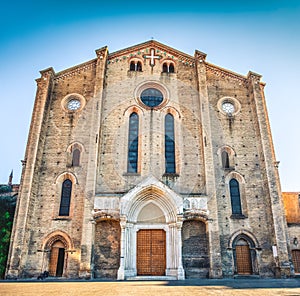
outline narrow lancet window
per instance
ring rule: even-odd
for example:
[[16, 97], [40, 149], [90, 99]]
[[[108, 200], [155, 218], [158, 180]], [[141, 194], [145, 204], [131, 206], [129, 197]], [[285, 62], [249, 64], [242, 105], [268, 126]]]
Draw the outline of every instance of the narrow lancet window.
[[138, 171], [138, 141], [139, 123], [139, 119], [138, 114], [134, 112], [130, 115], [129, 120], [129, 124], [128, 145], [128, 155], [127, 172], [130, 173], [137, 173]]
[[240, 195], [239, 182], [235, 179], [231, 179], [229, 183], [230, 191], [231, 202], [232, 210], [232, 214], [235, 215], [242, 215], [242, 211]]
[[227, 152], [228, 151], [223, 150], [222, 153], [222, 165], [223, 169], [229, 169], [230, 165], [229, 167], [229, 156]]
[[67, 179], [62, 183], [61, 199], [59, 212], [59, 216], [69, 216], [70, 209], [70, 205], [72, 188], [72, 184], [71, 180]]
[[167, 114], [165, 117], [165, 172], [168, 173], [174, 173], [176, 172], [175, 165], [175, 152], [174, 131], [174, 118], [171, 114]]
[[76, 149], [73, 150], [72, 157], [72, 166], [79, 166], [80, 164], [80, 150], [76, 148]]

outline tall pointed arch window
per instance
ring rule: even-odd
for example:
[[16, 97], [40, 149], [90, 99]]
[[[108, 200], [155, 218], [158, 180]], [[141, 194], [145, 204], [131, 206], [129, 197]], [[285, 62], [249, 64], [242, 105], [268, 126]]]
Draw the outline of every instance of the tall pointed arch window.
[[138, 142], [139, 122], [139, 117], [137, 113], [134, 112], [130, 115], [129, 120], [129, 124], [128, 145], [128, 153], [127, 172], [130, 173], [137, 173], [138, 171]]
[[230, 180], [229, 184], [231, 201], [232, 213], [234, 215], [242, 215], [242, 211], [240, 194], [239, 183], [236, 179], [235, 180], [234, 178]]
[[221, 158], [222, 156], [222, 165], [223, 169], [229, 169], [230, 167], [229, 160], [229, 156], [227, 151], [225, 150], [223, 150], [222, 153]]
[[175, 152], [174, 131], [174, 119], [173, 115], [169, 114], [168, 113], [165, 117], [165, 172], [167, 173], [171, 173], [171, 174], [176, 172], [175, 159]]
[[69, 216], [70, 209], [70, 205], [72, 188], [72, 182], [70, 179], [66, 179], [62, 184], [61, 199], [59, 211], [59, 216]]
[[80, 150], [76, 148], [75, 148], [72, 153], [72, 166], [79, 166], [80, 164]]

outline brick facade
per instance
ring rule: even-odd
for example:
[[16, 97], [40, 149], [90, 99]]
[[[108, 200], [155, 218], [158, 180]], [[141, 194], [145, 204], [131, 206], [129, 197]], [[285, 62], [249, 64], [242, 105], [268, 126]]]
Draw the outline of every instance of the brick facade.
[[[206, 62], [206, 54], [196, 51], [194, 57], [152, 40], [112, 53], [105, 47], [96, 51], [97, 58], [56, 74], [52, 68], [41, 71], [41, 78], [37, 79], [37, 91], [23, 169], [18, 210], [13, 232], [7, 277], [31, 277], [48, 268], [52, 245], [59, 240], [64, 247], [63, 276], [72, 278], [109, 277], [124, 279], [137, 275], [136, 262], [136, 233], [141, 229], [163, 229], [166, 233], [166, 276], [182, 279], [189, 276], [218, 278], [238, 275], [236, 251], [244, 246], [250, 250], [251, 273], [262, 277], [287, 276], [291, 275], [286, 224], [264, 94], [264, 85], [259, 74], [251, 72], [246, 77]], [[127, 172], [129, 117], [134, 111], [138, 116], [137, 172]], [[165, 117], [169, 113], [174, 120], [175, 171], [167, 175], [165, 169]], [[152, 109], [141, 102], [141, 93], [148, 88], [158, 89], [163, 95], [163, 102]], [[68, 215], [59, 216], [62, 198], [64, 180], [72, 180]], [[235, 213], [230, 183], [232, 179], [238, 181], [240, 213]], [[76, 148], [80, 154], [80, 165], [74, 165], [72, 158]], [[130, 65], [140, 62], [143, 71], [130, 71]], [[229, 165], [224, 168], [223, 151], [227, 152]], [[184, 268], [189, 265], [198, 267], [185, 273]], [[276, 246], [278, 256], [274, 258], [271, 246]], [[225, 102], [235, 110], [226, 113]]]

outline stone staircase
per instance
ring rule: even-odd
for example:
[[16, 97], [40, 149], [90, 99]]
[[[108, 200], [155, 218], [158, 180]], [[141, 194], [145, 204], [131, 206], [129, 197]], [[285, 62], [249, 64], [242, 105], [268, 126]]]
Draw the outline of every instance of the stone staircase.
[[135, 277], [130, 277], [126, 278], [126, 280], [137, 281], [168, 281], [177, 280], [177, 277], [173, 276], [133, 276]]

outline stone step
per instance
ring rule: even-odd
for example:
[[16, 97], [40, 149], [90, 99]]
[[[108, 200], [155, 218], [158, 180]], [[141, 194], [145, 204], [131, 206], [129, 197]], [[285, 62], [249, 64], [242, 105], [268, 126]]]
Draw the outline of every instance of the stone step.
[[126, 280], [130, 280], [135, 281], [133, 280], [140, 281], [166, 281], [177, 280], [177, 277], [173, 276], [133, 276], [135, 277], [130, 277], [126, 278]]

